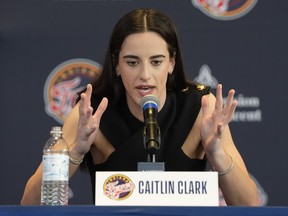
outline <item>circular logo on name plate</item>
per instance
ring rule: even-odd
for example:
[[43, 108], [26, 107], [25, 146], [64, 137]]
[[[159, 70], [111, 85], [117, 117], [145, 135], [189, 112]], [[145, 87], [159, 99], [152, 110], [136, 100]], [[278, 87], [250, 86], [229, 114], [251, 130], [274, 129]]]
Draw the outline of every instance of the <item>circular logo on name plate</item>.
[[109, 198], [113, 200], [117, 200], [118, 201], [127, 199], [132, 193], [135, 187], [134, 183], [126, 176], [121, 174], [115, 174], [117, 175], [113, 175], [107, 178], [105, 182], [104, 181], [103, 190], [104, 194]]
[[100, 64], [91, 60], [79, 58], [80, 59], [72, 59], [64, 62], [55, 67], [51, 72], [48, 77], [45, 83], [44, 90], [45, 110], [48, 115], [52, 117], [57, 121], [62, 124], [72, 109], [78, 92], [84, 89], [88, 83], [90, 83], [99, 75], [101, 68]]

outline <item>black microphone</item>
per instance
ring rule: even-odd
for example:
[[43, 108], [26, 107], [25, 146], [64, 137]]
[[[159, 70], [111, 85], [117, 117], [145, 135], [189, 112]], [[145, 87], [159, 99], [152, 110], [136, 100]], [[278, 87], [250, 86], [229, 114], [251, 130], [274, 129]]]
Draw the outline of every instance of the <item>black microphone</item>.
[[140, 104], [143, 110], [144, 120], [144, 129], [143, 133], [144, 143], [144, 148], [148, 150], [148, 154], [153, 155], [155, 155], [157, 150], [160, 148], [160, 138], [161, 138], [160, 134], [160, 130], [157, 119], [158, 113], [158, 107], [160, 102], [158, 98], [154, 95], [149, 94], [151, 95], [146, 95], [141, 99]]

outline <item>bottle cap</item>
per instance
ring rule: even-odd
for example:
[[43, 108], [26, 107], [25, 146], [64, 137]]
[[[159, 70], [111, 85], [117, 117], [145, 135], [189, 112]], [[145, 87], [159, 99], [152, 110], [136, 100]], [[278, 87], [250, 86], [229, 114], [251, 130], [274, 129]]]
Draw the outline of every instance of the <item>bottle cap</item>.
[[58, 126], [53, 126], [51, 129], [50, 133], [61, 133], [62, 135], [62, 127]]

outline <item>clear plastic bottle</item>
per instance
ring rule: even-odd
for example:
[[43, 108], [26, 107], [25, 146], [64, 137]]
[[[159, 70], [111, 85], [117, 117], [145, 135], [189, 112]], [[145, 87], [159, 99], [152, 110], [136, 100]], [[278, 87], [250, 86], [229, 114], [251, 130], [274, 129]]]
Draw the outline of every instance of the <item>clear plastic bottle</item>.
[[43, 157], [42, 161], [43, 167], [42, 181], [41, 192], [41, 205], [68, 205], [69, 178], [69, 157], [67, 144], [63, 138], [62, 133], [62, 128], [57, 126], [51, 129], [50, 133], [50, 137], [46, 143], [43, 150]]

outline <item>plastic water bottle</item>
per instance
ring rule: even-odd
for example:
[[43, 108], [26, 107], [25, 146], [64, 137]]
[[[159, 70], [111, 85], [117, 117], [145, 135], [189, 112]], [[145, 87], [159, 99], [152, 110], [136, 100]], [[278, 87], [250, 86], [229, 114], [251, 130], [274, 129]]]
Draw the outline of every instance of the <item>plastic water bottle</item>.
[[69, 157], [67, 144], [63, 138], [62, 133], [62, 128], [57, 126], [51, 128], [50, 135], [51, 135], [44, 147], [43, 152], [42, 164], [43, 164], [42, 184], [41, 189], [41, 205], [68, 205], [69, 178]]

